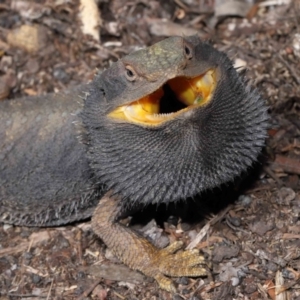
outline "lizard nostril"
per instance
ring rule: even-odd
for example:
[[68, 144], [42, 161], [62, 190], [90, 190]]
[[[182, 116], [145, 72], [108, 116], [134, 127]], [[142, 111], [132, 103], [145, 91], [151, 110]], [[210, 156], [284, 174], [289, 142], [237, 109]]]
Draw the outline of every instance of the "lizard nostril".
[[189, 59], [189, 60], [193, 57], [191, 48], [187, 45], [184, 46], [184, 51], [187, 59]]
[[186, 55], [190, 55], [190, 49], [189, 48], [185, 46], [185, 51]]

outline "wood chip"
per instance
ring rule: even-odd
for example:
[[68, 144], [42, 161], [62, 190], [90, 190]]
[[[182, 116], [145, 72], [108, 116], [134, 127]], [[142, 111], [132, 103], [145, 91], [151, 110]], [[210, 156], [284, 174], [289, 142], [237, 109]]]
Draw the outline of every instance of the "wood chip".
[[269, 296], [272, 300], [276, 300], [275, 290], [275, 286], [272, 280], [267, 280], [264, 285], [263, 287], [267, 292]]
[[275, 288], [276, 300], [289, 300], [288, 292], [286, 291], [282, 291], [282, 288], [284, 284], [284, 279], [282, 275], [282, 272], [278, 271], [277, 271], [275, 279]]
[[101, 265], [97, 265], [91, 266], [85, 269], [84, 271], [98, 278], [100, 277], [109, 280], [118, 281], [122, 281], [134, 283], [139, 283], [144, 282], [148, 280], [148, 278], [142, 274], [136, 271], [132, 270], [126, 266], [121, 264], [117, 264], [106, 262], [102, 262]]
[[20, 242], [18, 242], [18, 246], [5, 248], [4, 249], [0, 249], [0, 257], [3, 257], [7, 255], [11, 255], [22, 252], [27, 251], [29, 247], [33, 247], [37, 245], [50, 239], [49, 231], [45, 230], [44, 231], [40, 231], [36, 233], [32, 233], [28, 239], [24, 239]]
[[46, 30], [43, 26], [39, 25], [23, 25], [20, 27], [12, 30], [8, 32], [7, 37], [7, 41], [11, 46], [23, 49], [24, 50], [31, 53], [35, 53], [46, 46], [47, 40], [47, 34]]
[[92, 36], [95, 41], [99, 42], [100, 40], [100, 34], [99, 30], [101, 25], [102, 25], [102, 21], [100, 17], [100, 13], [99, 11], [95, 0], [80, 0], [80, 8], [79, 17], [81, 21], [82, 24], [81, 29], [83, 33], [84, 34]]
[[295, 159], [280, 155], [276, 155], [275, 161], [271, 164], [272, 169], [274, 169], [279, 168], [288, 173], [300, 175], [300, 161], [299, 159]]
[[0, 100], [6, 99], [8, 96], [10, 92], [10, 88], [9, 87], [2, 76], [1, 78], [0, 76]]
[[179, 24], [177, 24], [165, 19], [157, 19], [147, 18], [146, 21], [149, 27], [150, 33], [156, 36], [172, 36], [176, 35], [187, 36], [193, 35], [198, 33], [195, 29], [189, 28]]

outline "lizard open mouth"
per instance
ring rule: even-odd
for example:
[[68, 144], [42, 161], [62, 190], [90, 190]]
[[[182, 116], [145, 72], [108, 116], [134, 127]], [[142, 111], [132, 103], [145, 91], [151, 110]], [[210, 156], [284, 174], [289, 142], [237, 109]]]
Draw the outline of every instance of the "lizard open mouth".
[[117, 119], [125, 120], [134, 123], [142, 125], [158, 125], [175, 117], [183, 112], [208, 104], [211, 99], [217, 83], [217, 73], [215, 69], [210, 69], [205, 73], [192, 78], [186, 77], [177, 77], [169, 80], [161, 87], [152, 93], [140, 99], [124, 105], [117, 108], [108, 114], [108, 116]]

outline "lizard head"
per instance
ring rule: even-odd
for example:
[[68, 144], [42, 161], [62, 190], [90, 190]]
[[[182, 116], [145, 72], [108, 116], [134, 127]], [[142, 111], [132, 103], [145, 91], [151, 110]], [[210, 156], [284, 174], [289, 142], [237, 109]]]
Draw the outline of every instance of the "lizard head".
[[239, 76], [226, 55], [218, 51], [195, 36], [190, 37], [173, 37], [160, 42], [148, 48], [137, 51], [116, 62], [108, 69], [96, 77], [86, 98], [82, 115], [88, 138], [90, 163], [98, 179], [126, 199], [123, 204], [128, 207], [138, 203], [158, 203], [174, 201], [193, 196], [208, 188], [212, 188], [232, 179], [248, 168], [256, 158], [264, 144], [268, 118], [264, 102], [256, 91], [245, 83], [245, 79]]
[[115, 104], [112, 110], [107, 114], [110, 118], [143, 126], [159, 126], [163, 123], [177, 117], [178, 115], [193, 109], [207, 104], [212, 98], [218, 77], [218, 70], [216, 65], [209, 65], [204, 63], [194, 66], [198, 69], [193, 72], [186, 67], [193, 58], [193, 47], [186, 40], [177, 37], [173, 37], [153, 46], [135, 53], [124, 58], [119, 62], [124, 64], [126, 78], [133, 84], [126, 85], [127, 90], [125, 94], [130, 95], [130, 99], [124, 99], [123, 94], [115, 98]]

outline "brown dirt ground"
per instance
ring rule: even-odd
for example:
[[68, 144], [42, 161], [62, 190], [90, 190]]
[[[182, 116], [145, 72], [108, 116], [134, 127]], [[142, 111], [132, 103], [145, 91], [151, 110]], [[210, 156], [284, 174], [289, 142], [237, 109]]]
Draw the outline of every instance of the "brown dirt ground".
[[[300, 3], [296, 0], [284, 5], [262, 7], [255, 3], [245, 17], [217, 17], [215, 1], [178, 0], [174, 1], [134, 0], [130, 1], [114, 0], [98, 0], [98, 7], [101, 12], [101, 42], [96, 42], [81, 33], [78, 12], [79, 3], [75, 1], [57, 0], [43, 0], [32, 2], [17, 0], [0, 0], [0, 99], [56, 92], [92, 79], [96, 69], [102, 70], [112, 61], [135, 49], [149, 45], [175, 32], [179, 34], [197, 31], [201, 37], [229, 55], [239, 65], [246, 65], [248, 78], [261, 92], [268, 103], [271, 116], [270, 136], [260, 164], [254, 169], [253, 176], [247, 177], [242, 184], [226, 187], [220, 192], [204, 195], [197, 204], [197, 213], [191, 214], [189, 208], [168, 210], [140, 214], [134, 218], [136, 229], [141, 229], [157, 243], [162, 246], [170, 241], [181, 240], [188, 246], [202, 229], [204, 236], [196, 245], [210, 262], [211, 273], [208, 277], [192, 279], [188, 278], [173, 279], [178, 286], [178, 294], [172, 295], [159, 289], [156, 283], [126, 268], [115, 259], [101, 242], [93, 234], [88, 222], [57, 228], [29, 228], [0, 225], [0, 299], [178, 299], [300, 299], [300, 62]], [[16, 45], [15, 30], [25, 24], [34, 27], [37, 32], [38, 42], [28, 46], [28, 39]], [[170, 23], [164, 23], [161, 19], [167, 19]], [[281, 294], [275, 294], [279, 289]]]

